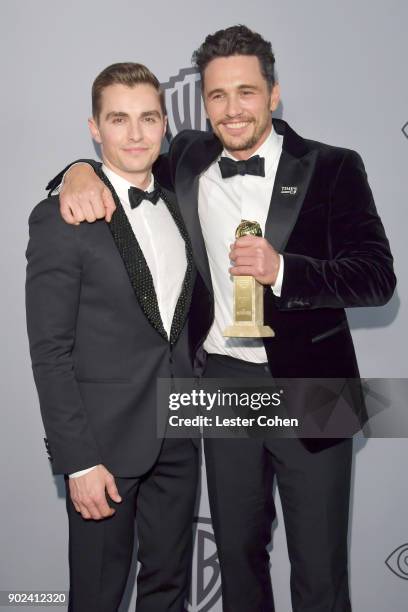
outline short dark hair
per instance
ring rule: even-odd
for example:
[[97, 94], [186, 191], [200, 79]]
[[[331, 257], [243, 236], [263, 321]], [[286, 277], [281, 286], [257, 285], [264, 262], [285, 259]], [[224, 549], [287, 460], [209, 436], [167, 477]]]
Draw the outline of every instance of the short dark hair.
[[148, 84], [154, 87], [158, 92], [163, 115], [167, 115], [165, 105], [164, 94], [160, 86], [160, 83], [156, 76], [145, 66], [138, 63], [124, 62], [113, 64], [105, 68], [95, 79], [92, 86], [92, 114], [96, 121], [99, 117], [101, 109], [101, 99], [103, 90], [107, 87], [114, 84], [121, 84], [130, 87], [140, 84]]
[[260, 34], [252, 31], [247, 27], [243, 25], [236, 25], [216, 32], [207, 36], [205, 40], [199, 48], [193, 54], [192, 59], [193, 65], [200, 71], [202, 86], [204, 81], [204, 71], [208, 64], [214, 59], [221, 57], [227, 57], [235, 55], [243, 55], [256, 56], [259, 61], [262, 74], [271, 90], [275, 83], [275, 76], [274, 69], [275, 59], [270, 42], [264, 40]]

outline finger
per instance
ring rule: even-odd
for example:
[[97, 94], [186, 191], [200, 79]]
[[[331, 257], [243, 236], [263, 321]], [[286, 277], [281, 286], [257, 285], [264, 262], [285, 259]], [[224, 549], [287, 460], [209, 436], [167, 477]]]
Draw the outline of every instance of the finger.
[[91, 223], [96, 221], [97, 218], [94, 211], [94, 207], [90, 200], [88, 201], [83, 203], [82, 207], [82, 211], [84, 215], [86, 221]]
[[110, 498], [114, 501], [118, 503], [122, 501], [121, 495], [120, 497], [113, 475], [109, 475], [107, 478], [106, 482], [106, 486], [107, 492]]
[[257, 247], [253, 248], [237, 248], [233, 250], [230, 254], [230, 258], [232, 261], [236, 261], [240, 257], [252, 257], [250, 258], [262, 256], [262, 251]]
[[103, 516], [97, 504], [94, 500], [90, 499], [85, 500], [83, 504], [93, 520], [99, 520], [104, 517]]
[[85, 220], [85, 216], [83, 212], [83, 203], [79, 200], [74, 200], [70, 202], [70, 206], [75, 222], [79, 224]]
[[103, 497], [94, 500], [95, 508], [99, 514], [101, 519], [102, 518], [106, 518], [113, 515], [116, 512], [114, 508], [111, 508], [108, 504], [104, 493]]
[[85, 195], [85, 191], [82, 197], [83, 197], [83, 202], [82, 209], [85, 214], [88, 212], [90, 218], [94, 221], [97, 219], [103, 219], [105, 216], [105, 208], [103, 198], [103, 193], [106, 188], [100, 189], [99, 188], [91, 190]]
[[101, 518], [107, 518], [115, 514], [116, 510], [108, 505], [105, 495], [102, 498], [95, 500], [95, 508]]
[[234, 267], [239, 267], [246, 266], [254, 268], [257, 262], [255, 257], [239, 256], [234, 259]]
[[246, 247], [250, 246], [256, 241], [264, 240], [262, 239], [264, 238], [257, 236], [250, 235], [246, 235], [239, 238], [235, 241], [235, 245], [238, 246]]
[[83, 518], [88, 520], [92, 518], [89, 512], [84, 504], [80, 503], [78, 503], [80, 513]]
[[89, 200], [89, 204], [95, 219], [104, 219], [105, 217], [105, 208], [103, 199], [98, 193], [97, 197], [91, 197]]
[[235, 261], [235, 260], [238, 256], [241, 252], [241, 254], [245, 252], [246, 253], [248, 252], [242, 249], [235, 248], [230, 251], [229, 256], [230, 260]]
[[75, 219], [71, 209], [69, 205], [61, 200], [60, 201], [60, 212], [62, 217], [66, 223], [74, 225], [78, 225]]
[[116, 205], [115, 204], [111, 193], [109, 189], [107, 189], [107, 188], [103, 190], [102, 195], [103, 205], [105, 209], [105, 221], [110, 222], [113, 214], [116, 209]]
[[256, 276], [255, 271], [253, 266], [235, 266], [230, 268], [229, 267], [229, 272], [234, 276]]
[[110, 507], [106, 501], [105, 501], [98, 505], [98, 509], [101, 514], [103, 518], [107, 518], [115, 514], [116, 512], [115, 508]]
[[68, 216], [72, 215], [71, 219], [76, 224], [80, 223], [85, 218], [81, 216], [82, 212], [82, 199], [80, 194], [76, 194], [74, 195], [70, 194], [64, 195], [64, 193], [61, 193], [60, 198], [60, 203], [61, 215], [63, 212]]

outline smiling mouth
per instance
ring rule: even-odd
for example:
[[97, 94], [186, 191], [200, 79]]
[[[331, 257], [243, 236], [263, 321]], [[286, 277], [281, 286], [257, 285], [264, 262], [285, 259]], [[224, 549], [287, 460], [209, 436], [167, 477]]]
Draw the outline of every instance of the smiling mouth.
[[244, 128], [248, 126], [250, 122], [248, 121], [244, 121], [246, 122], [240, 121], [242, 122], [223, 122], [223, 124], [222, 125], [228, 129], [235, 130], [243, 129]]

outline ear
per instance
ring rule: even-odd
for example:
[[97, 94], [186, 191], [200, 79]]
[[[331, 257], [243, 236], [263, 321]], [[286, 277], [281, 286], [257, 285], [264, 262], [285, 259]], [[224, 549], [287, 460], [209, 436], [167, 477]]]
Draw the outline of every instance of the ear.
[[166, 133], [168, 122], [168, 118], [166, 114], [164, 117], [163, 126], [163, 131], [162, 136], [164, 139], [164, 137]]
[[280, 88], [279, 83], [275, 83], [275, 84], [272, 89], [271, 93], [270, 104], [270, 110], [274, 112], [277, 108], [279, 104], [280, 98]]
[[88, 126], [92, 137], [97, 143], [101, 144], [102, 142], [98, 126], [94, 118], [92, 117], [88, 119]]

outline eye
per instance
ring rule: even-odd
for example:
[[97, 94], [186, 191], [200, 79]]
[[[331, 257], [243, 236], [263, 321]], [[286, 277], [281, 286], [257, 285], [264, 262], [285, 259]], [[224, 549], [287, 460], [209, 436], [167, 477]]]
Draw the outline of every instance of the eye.
[[113, 119], [113, 123], [115, 124], [119, 124], [124, 122], [124, 118], [122, 117], [116, 117]]
[[145, 122], [153, 124], [157, 122], [157, 118], [152, 116], [148, 116], [146, 117], [145, 118]]
[[392, 552], [386, 560], [385, 562], [391, 571], [399, 577], [403, 579], [408, 580], [408, 543], [402, 545]]

